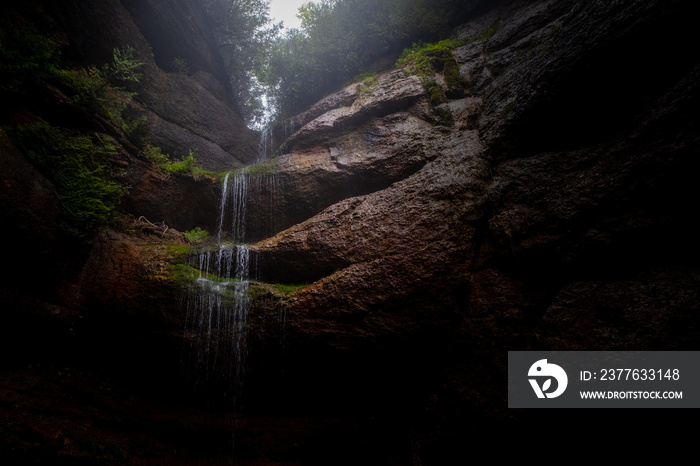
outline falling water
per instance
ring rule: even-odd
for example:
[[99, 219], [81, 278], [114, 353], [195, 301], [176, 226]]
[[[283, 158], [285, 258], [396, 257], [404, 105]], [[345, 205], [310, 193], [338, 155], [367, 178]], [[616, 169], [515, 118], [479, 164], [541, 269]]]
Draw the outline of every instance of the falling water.
[[[244, 171], [239, 171], [227, 173], [224, 180], [221, 198], [221, 203], [219, 211], [218, 228], [217, 237], [220, 244], [222, 241], [222, 236], [225, 228], [230, 227], [229, 234], [232, 240], [240, 243], [244, 241], [245, 233], [245, 225], [246, 209], [248, 189], [248, 178]], [[232, 175], [232, 181], [229, 181]]]
[[294, 134], [296, 128], [296, 124], [295, 119], [291, 118], [287, 120], [286, 119], [283, 126], [284, 128], [284, 136], [285, 140], [289, 137]]
[[243, 379], [247, 354], [246, 335], [246, 326], [249, 310], [249, 274], [250, 252], [246, 246], [219, 245], [214, 248], [200, 250], [191, 256], [190, 266], [200, 274], [196, 280], [196, 292], [187, 300], [187, 330], [192, 336], [197, 368], [197, 384], [201, 385], [198, 391], [208, 396], [215, 396], [228, 407], [236, 408], [238, 399], [243, 387]]
[[272, 129], [270, 125], [262, 130], [259, 144], [258, 149], [258, 156], [256, 162], [260, 163], [265, 161], [272, 157]]
[[217, 245], [200, 249], [190, 254], [189, 269], [196, 272], [196, 279], [186, 302], [186, 339], [191, 342], [190, 360], [188, 365], [195, 378], [194, 383], [195, 392], [204, 398], [208, 405], [221, 405], [225, 408], [236, 410], [242, 390], [247, 354], [247, 327], [250, 307], [249, 284], [251, 277], [251, 253], [247, 246], [228, 242], [229, 238], [237, 243], [243, 242], [245, 234], [245, 220], [247, 193], [247, 178], [243, 171], [227, 173], [223, 182], [217, 229]]

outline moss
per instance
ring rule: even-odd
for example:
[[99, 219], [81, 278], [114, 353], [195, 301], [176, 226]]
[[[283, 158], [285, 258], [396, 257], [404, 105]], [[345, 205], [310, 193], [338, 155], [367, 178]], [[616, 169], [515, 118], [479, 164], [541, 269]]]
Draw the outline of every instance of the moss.
[[453, 49], [461, 45], [463, 41], [444, 40], [434, 44], [414, 44], [412, 48], [406, 49], [396, 63], [396, 67], [409, 67], [414, 74], [422, 77], [429, 93], [430, 100], [433, 105], [439, 105], [447, 100], [445, 94], [434, 78], [435, 74], [440, 72], [444, 77], [450, 94], [455, 93], [459, 94], [465, 87], [464, 81], [459, 71], [459, 67], [452, 54]]
[[278, 163], [279, 157], [275, 157], [259, 164], [248, 166], [241, 170], [243, 174], [251, 176], [260, 176], [273, 175], [279, 173]]
[[377, 86], [378, 80], [378, 75], [375, 73], [373, 73], [368, 75], [363, 78], [362, 83], [360, 87], [360, 95], [368, 93]]
[[170, 258], [177, 262], [183, 261], [186, 255], [191, 251], [191, 247], [187, 245], [177, 244], [171, 243], [167, 245], [167, 251]]
[[446, 98], [444, 94], [442, 89], [435, 79], [428, 78], [424, 78], [424, 82], [428, 90], [430, 101], [434, 106], [441, 104], [446, 102]]
[[275, 288], [281, 293], [287, 295], [294, 293], [300, 290], [309, 286], [309, 284], [274, 284]]
[[170, 278], [175, 282], [183, 286], [193, 282], [199, 278], [199, 271], [196, 269], [186, 264], [176, 264], [170, 267]]
[[443, 123], [449, 125], [453, 124], [454, 120], [452, 113], [448, 109], [441, 107], [437, 107], [439, 108], [435, 108], [435, 111], [438, 116]]
[[459, 66], [455, 60], [451, 60], [446, 62], [443, 70], [443, 74], [446, 80], [447, 85], [450, 90], [460, 90], [464, 89], [465, 83], [459, 70]]
[[395, 64], [396, 68], [400, 68], [408, 66], [412, 68], [416, 74], [421, 75], [430, 74], [434, 72], [443, 72], [446, 62], [453, 61], [452, 50], [462, 44], [458, 41], [444, 40], [437, 43], [431, 44], [420, 43], [414, 44], [410, 49], [405, 49]]

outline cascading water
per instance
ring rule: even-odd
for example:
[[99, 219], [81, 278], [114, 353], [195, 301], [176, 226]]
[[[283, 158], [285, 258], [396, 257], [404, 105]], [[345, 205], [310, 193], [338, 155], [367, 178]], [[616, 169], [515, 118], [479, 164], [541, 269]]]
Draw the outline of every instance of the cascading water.
[[222, 243], [222, 234], [225, 227], [230, 227], [229, 234], [232, 240], [241, 243], [245, 240], [245, 224], [247, 200], [248, 188], [248, 178], [243, 170], [231, 173], [231, 171], [225, 175], [221, 197], [221, 204], [219, 212], [218, 227], [217, 237], [220, 244]]
[[292, 135], [293, 135], [296, 129], [296, 124], [295, 119], [291, 118], [287, 120], [286, 119], [283, 126], [284, 128], [284, 136], [285, 140]]
[[[189, 373], [193, 375], [193, 386], [196, 397], [212, 408], [237, 411], [243, 386], [248, 348], [249, 313], [251, 308], [250, 281], [257, 276], [257, 264], [255, 256], [244, 243], [248, 238], [266, 236], [275, 231], [278, 214], [272, 207], [280, 193], [279, 180], [274, 163], [269, 161], [263, 164], [227, 173], [223, 181], [215, 236], [216, 244], [191, 252], [189, 264], [192, 282], [186, 304], [186, 341], [190, 342], [185, 363]], [[268, 127], [261, 138], [261, 157], [271, 153], [271, 131]], [[250, 216], [255, 219], [255, 225], [247, 225], [245, 219]]]
[[247, 355], [247, 325], [250, 306], [249, 285], [251, 274], [251, 253], [247, 246], [241, 244], [245, 235], [245, 221], [247, 194], [247, 178], [243, 171], [226, 173], [223, 183], [215, 246], [202, 248], [190, 255], [189, 267], [198, 274], [186, 303], [186, 337], [191, 343], [190, 358], [194, 360], [187, 363], [195, 377], [194, 384], [195, 393], [203, 397], [209, 405], [236, 410], [242, 389]]
[[218, 398], [217, 402], [235, 410], [243, 385], [243, 378], [247, 353], [246, 338], [246, 326], [249, 310], [249, 279], [250, 251], [246, 246], [219, 245], [212, 248], [201, 250], [190, 257], [190, 266], [198, 272], [195, 291], [187, 302], [187, 330], [193, 343], [193, 347], [196, 358], [197, 391], [206, 396]]
[[262, 130], [259, 144], [258, 149], [258, 156], [256, 162], [260, 163], [265, 161], [272, 157], [272, 128], [269, 126]]

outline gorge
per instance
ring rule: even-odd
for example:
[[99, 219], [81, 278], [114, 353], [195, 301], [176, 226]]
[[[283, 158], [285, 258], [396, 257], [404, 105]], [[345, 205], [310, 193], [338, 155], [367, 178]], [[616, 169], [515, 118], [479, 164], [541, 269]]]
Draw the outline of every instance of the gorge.
[[[376, 73], [335, 90], [304, 111], [259, 132], [246, 127], [203, 12], [195, 0], [75, 0], [58, 6], [45, 0], [0, 7], [5, 23], [39, 31], [59, 46], [63, 59], [76, 67], [110, 63], [115, 49], [129, 44], [143, 65], [124, 114], [147, 123], [150, 143], [177, 158], [195, 154], [205, 172], [185, 175], [160, 171], [118, 124], [80, 102], [74, 85], [48, 78], [34, 81], [5, 67], [3, 76], [29, 80], [31, 93], [15, 94], [4, 87], [0, 143], [0, 211], [4, 243], [14, 255], [1, 281], [0, 459], [28, 464], [459, 464], [482, 452], [506, 455], [488, 445], [535, 441], [544, 431], [552, 442], [580, 441], [593, 421], [598, 435], [640, 435], [655, 421], [680, 443], [693, 432], [678, 432], [691, 413], [550, 412], [507, 409], [507, 352], [517, 350], [696, 350], [700, 341], [698, 244], [693, 233], [698, 210], [698, 91], [700, 58], [693, 48], [692, 2], [551, 0], [478, 2], [468, 21], [448, 33], [455, 45], [427, 71], [414, 64], [377, 63]], [[27, 150], [18, 128], [44, 122], [109, 142], [110, 163], [126, 189], [117, 204], [118, 221], [95, 229], [87, 238], [75, 239], [61, 230], [60, 179]], [[197, 227], [212, 235], [196, 245], [183, 234]], [[175, 57], [187, 61], [188, 71], [175, 69]]]

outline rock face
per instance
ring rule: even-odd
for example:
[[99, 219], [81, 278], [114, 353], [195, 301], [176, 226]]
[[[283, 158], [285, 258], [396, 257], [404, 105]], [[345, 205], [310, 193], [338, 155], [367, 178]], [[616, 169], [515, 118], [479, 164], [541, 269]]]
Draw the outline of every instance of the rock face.
[[[138, 94], [135, 99], [146, 107], [138, 107], [135, 111], [147, 117], [151, 131], [151, 142], [176, 159], [186, 155], [191, 150], [196, 150], [198, 159], [207, 170], [221, 171], [239, 168], [251, 162], [256, 157], [258, 134], [247, 128], [237, 112], [227, 81], [221, 57], [215, 52], [216, 48], [201, 5], [189, 0], [120, 1], [110, 0], [106, 2], [77, 1], [67, 5], [57, 5], [52, 2], [46, 2], [45, 8], [56, 20], [57, 25], [67, 37], [68, 46], [64, 53], [79, 64], [92, 65], [111, 62], [113, 49], [130, 46], [135, 49], [135, 58], [145, 63], [139, 71], [144, 75], [134, 89]], [[187, 74], [176, 69], [175, 58], [188, 66]]]
[[[692, 235], [697, 214], [698, 92], [700, 62], [676, 45], [692, 41], [692, 2], [504, 1], [454, 32], [456, 38], [470, 39], [452, 52], [466, 86], [451, 90], [438, 74], [447, 102], [434, 107], [422, 79], [405, 70], [383, 72], [372, 87], [348, 86], [285, 124], [285, 144], [249, 185], [246, 232], [258, 271], [248, 322], [249, 355], [245, 388], [235, 425], [217, 410], [202, 423], [199, 408], [213, 400], [199, 400], [180, 410], [189, 387], [180, 371], [183, 316], [172, 264], [184, 261], [175, 245], [178, 234], [156, 240], [109, 232], [50, 274], [56, 279], [35, 296], [16, 278], [0, 291], [15, 327], [31, 330], [2, 339], [7, 348], [22, 343], [22, 357], [5, 368], [0, 412], [8, 422], [8, 458], [88, 457], [90, 449], [76, 440], [88, 438], [99, 456], [118, 462], [121, 454], [152, 463], [220, 462], [342, 464], [372, 460], [381, 464], [452, 464], [466, 462], [485, 440], [550, 435], [565, 442], [595, 419], [600, 434], [638, 434], [649, 426], [578, 413], [562, 433], [551, 431], [554, 417], [507, 409], [507, 352], [514, 350], [697, 350], [698, 336], [699, 251]], [[139, 180], [131, 199], [152, 222], [166, 219], [176, 228], [215, 216], [218, 185], [182, 180], [176, 188], [136, 164], [128, 175]], [[52, 214], [51, 185], [33, 172], [12, 147], [2, 145], [2, 184], [34, 201], [25, 207], [3, 192], [1, 218], [35, 225]], [[156, 72], [143, 86], [153, 113], [188, 103], [193, 94], [168, 100], [168, 91], [200, 88], [217, 97], [214, 58], [202, 55], [206, 74], [172, 77]], [[169, 116], [159, 135], [176, 141], [179, 124], [197, 129], [199, 115]], [[129, 25], [157, 3], [123, 2]], [[12, 231], [29, 232], [56, 255], [49, 233], [35, 227]], [[224, 149], [224, 125], [215, 124], [206, 139]], [[269, 283], [307, 285], [285, 296]], [[64, 348], [49, 359], [45, 354], [63, 342]], [[59, 408], [45, 408], [55, 399], [63, 400]], [[236, 450], [229, 449], [232, 431], [236, 436]], [[163, 189], [167, 203], [151, 193]], [[75, 393], [90, 401], [82, 409]], [[74, 362], [83, 372], [62, 369]]]
[[[383, 74], [376, 89], [363, 98], [352, 85], [294, 120], [304, 124], [287, 141], [277, 165], [284, 188], [275, 208], [291, 227], [252, 246], [263, 262], [262, 280], [310, 284], [286, 300], [286, 347], [296, 350], [285, 375], [295, 395], [311, 404], [330, 390], [345, 386], [359, 406], [428, 405], [431, 415], [414, 414], [429, 423], [437, 416], [446, 433], [476, 434], [461, 421], [487, 410], [499, 429], [507, 427], [506, 386], [507, 350], [689, 350], [697, 347], [698, 250], [691, 236], [698, 187], [691, 178], [697, 170], [698, 126], [690, 111], [697, 101], [697, 57], [666, 51], [689, 37], [684, 26], [689, 4], [678, 1], [669, 9], [648, 1], [626, 2], [509, 2], [464, 26], [457, 34], [478, 38], [453, 51], [467, 89], [434, 109], [415, 78], [396, 79], [402, 71]], [[415, 373], [432, 375], [432, 382], [412, 393]], [[659, 68], [648, 69], [649, 55], [663, 55]], [[442, 461], [459, 453], [446, 447]], [[428, 393], [432, 401], [417, 402]], [[308, 367], [325, 367], [321, 374]]]

